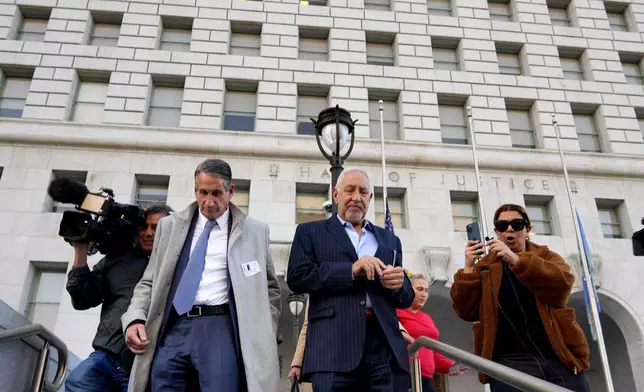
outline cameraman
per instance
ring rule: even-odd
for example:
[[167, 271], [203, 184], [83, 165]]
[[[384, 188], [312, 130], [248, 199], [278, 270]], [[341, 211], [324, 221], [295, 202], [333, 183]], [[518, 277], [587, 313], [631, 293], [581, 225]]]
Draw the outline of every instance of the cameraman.
[[106, 256], [96, 264], [91, 272], [87, 263], [88, 243], [73, 243], [75, 251], [73, 266], [68, 275], [67, 290], [71, 297], [73, 307], [77, 310], [85, 310], [102, 304], [100, 322], [92, 345], [95, 350], [70, 373], [65, 384], [66, 392], [127, 391], [130, 369], [135, 355], [126, 347], [121, 327], [121, 316], [128, 308], [134, 288], [141, 278], [146, 268], [153, 246], [157, 225], [160, 219], [171, 214], [172, 210], [169, 206], [158, 204], [148, 207], [145, 211], [146, 226], [140, 229], [137, 246], [123, 256], [111, 259]]

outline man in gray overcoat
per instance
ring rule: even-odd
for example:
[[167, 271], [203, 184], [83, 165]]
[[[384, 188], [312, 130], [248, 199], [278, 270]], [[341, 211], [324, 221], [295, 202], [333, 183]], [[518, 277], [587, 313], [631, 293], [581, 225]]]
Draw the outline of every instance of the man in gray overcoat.
[[269, 233], [267, 225], [247, 216], [230, 201], [234, 193], [230, 166], [224, 160], [208, 159], [199, 165], [195, 172], [195, 202], [185, 210], [161, 220], [157, 229], [154, 246], [147, 269], [136, 287], [128, 311], [121, 317], [127, 344], [137, 355], [130, 377], [129, 392], [201, 391], [206, 392], [277, 392], [279, 388], [279, 369], [276, 336], [280, 305], [280, 289], [269, 250]]

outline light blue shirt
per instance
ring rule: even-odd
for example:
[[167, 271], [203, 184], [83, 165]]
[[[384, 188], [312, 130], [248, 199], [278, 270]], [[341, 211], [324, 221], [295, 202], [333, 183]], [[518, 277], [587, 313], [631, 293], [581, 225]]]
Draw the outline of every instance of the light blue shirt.
[[[361, 236], [359, 236], [352, 224], [345, 221], [338, 214], [337, 217], [340, 222], [343, 226], [353, 245], [357, 255], [360, 258], [365, 255], [374, 256], [378, 248], [378, 244], [373, 231], [372, 223], [366, 220], [361, 232]], [[372, 305], [367, 293], [366, 300], [366, 307], [371, 309]]]

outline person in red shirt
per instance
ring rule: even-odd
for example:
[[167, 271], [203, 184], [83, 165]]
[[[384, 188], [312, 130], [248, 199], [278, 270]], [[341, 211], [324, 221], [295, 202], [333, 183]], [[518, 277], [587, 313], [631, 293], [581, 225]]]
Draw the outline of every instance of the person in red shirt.
[[[412, 338], [416, 339], [422, 336], [437, 340], [439, 336], [439, 332], [431, 317], [420, 309], [427, 303], [429, 284], [422, 274], [411, 275], [411, 281], [415, 294], [415, 298], [411, 307], [407, 309], [398, 309], [396, 310], [399, 321], [404, 327]], [[451, 368], [456, 362], [450, 360], [438, 353], [425, 348], [421, 348], [418, 355], [420, 360], [423, 392], [434, 392], [433, 381], [434, 373], [448, 374]]]

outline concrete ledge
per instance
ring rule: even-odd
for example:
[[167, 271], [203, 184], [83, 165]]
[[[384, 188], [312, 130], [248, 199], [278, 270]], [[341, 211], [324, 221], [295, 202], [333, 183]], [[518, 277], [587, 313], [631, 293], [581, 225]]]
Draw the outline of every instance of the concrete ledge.
[[[106, 149], [126, 151], [153, 151], [179, 153], [233, 155], [249, 156], [261, 158], [290, 158], [295, 160], [318, 161], [323, 159], [315, 141], [311, 136], [275, 134], [260, 132], [249, 133], [214, 130], [205, 133], [203, 129], [177, 128], [166, 128], [102, 124], [82, 124], [57, 121], [2, 119], [0, 123], [0, 143], [59, 147], [77, 147], [85, 149]], [[425, 167], [473, 168], [471, 148], [467, 146], [402, 141], [388, 142], [386, 155], [388, 164]], [[560, 159], [557, 150], [524, 150], [502, 147], [478, 146], [478, 151], [481, 169], [499, 171], [561, 173]], [[602, 175], [633, 178], [639, 177], [644, 178], [644, 156], [596, 153], [566, 152], [569, 173], [597, 176]], [[365, 139], [356, 139], [356, 144], [349, 160], [353, 164], [368, 163], [377, 165], [381, 162], [379, 140]]]

